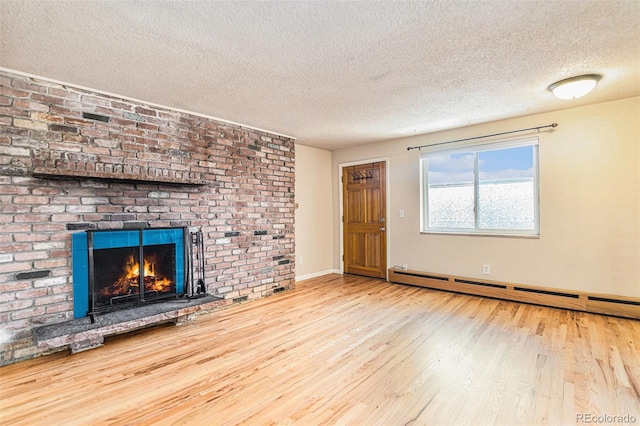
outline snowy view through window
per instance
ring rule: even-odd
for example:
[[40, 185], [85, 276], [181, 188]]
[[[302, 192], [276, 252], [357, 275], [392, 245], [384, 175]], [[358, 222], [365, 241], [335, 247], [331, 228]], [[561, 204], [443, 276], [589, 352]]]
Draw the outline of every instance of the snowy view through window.
[[427, 190], [425, 194], [426, 206], [425, 224], [428, 230], [458, 230], [462, 232], [473, 231], [522, 231], [526, 233], [536, 232], [536, 163], [537, 145], [527, 145], [506, 148], [463, 152], [429, 154], [426, 158]]

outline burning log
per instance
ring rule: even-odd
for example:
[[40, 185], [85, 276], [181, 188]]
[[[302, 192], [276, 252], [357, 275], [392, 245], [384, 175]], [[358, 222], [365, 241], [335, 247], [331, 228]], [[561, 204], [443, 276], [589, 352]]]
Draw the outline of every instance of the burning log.
[[[134, 294], [139, 292], [139, 284], [140, 268], [139, 263], [135, 261], [133, 253], [128, 258], [124, 267], [124, 272], [111, 286], [100, 289], [100, 294], [107, 296], [118, 296]], [[171, 290], [172, 281], [165, 277], [156, 276], [156, 264], [145, 258], [144, 263], [144, 292], [165, 292]]]

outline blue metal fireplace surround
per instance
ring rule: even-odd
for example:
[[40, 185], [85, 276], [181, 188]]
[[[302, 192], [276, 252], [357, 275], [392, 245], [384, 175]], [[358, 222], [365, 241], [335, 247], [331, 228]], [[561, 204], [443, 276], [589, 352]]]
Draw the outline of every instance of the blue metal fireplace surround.
[[130, 248], [144, 252], [145, 247], [164, 245], [173, 245], [172, 253], [175, 253], [175, 293], [171, 294], [177, 296], [185, 294], [186, 270], [186, 243], [188, 235], [187, 229], [183, 227], [175, 228], [138, 229], [130, 230], [90, 230], [72, 235], [72, 262], [73, 284], [74, 318], [81, 318], [92, 314], [90, 287], [90, 272], [95, 267], [90, 264], [90, 259], [95, 262], [91, 254], [102, 249]]

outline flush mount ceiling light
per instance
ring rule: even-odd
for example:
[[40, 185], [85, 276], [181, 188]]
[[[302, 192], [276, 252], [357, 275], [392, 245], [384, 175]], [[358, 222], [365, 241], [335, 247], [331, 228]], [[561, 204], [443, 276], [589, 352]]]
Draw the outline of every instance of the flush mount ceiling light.
[[548, 89], [557, 97], [561, 99], [575, 99], [583, 96], [591, 92], [598, 82], [602, 77], [601, 75], [593, 74], [577, 76], [559, 81], [549, 86]]

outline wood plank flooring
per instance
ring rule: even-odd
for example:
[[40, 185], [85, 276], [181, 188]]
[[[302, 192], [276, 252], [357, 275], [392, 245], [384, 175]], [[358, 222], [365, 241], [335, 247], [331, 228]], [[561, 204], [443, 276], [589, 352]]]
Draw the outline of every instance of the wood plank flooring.
[[101, 348], [73, 355], [60, 353], [0, 368], [0, 425], [254, 425], [321, 424], [358, 425], [498, 425], [579, 424], [589, 416], [633, 416], [640, 425], [640, 321], [535, 306], [399, 285], [362, 277], [331, 275], [297, 283], [298, 289], [200, 316], [187, 326], [162, 326], [109, 339]]

